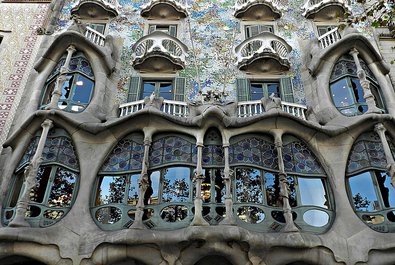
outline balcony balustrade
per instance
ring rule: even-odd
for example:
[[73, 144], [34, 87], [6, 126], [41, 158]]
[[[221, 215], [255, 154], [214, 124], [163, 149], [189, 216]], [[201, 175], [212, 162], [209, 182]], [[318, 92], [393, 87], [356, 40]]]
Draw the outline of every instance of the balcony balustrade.
[[[161, 111], [170, 115], [181, 117], [186, 117], [189, 113], [189, 109], [187, 103], [185, 102], [169, 100], [164, 100], [162, 105], [161, 107]], [[144, 100], [140, 100], [138, 101], [130, 102], [120, 105], [120, 117], [126, 116], [136, 112], [140, 110], [144, 109], [145, 105]]]
[[169, 35], [163, 32], [157, 31], [143, 37], [134, 44], [132, 48], [133, 52], [133, 65], [135, 69], [142, 70], [166, 72], [170, 70], [176, 71], [184, 68], [188, 49], [183, 43], [176, 38]]
[[282, 6], [279, 0], [237, 0], [234, 9], [235, 9], [234, 16], [241, 19], [246, 20], [273, 20], [277, 19], [281, 17], [281, 10]]
[[245, 70], [251, 72], [279, 72], [289, 70], [290, 64], [289, 66], [288, 56], [292, 49], [285, 40], [269, 32], [264, 32], [256, 36], [248, 39], [247, 39], [235, 48], [235, 52], [237, 59], [237, 64], [240, 70]]
[[[238, 102], [237, 113], [238, 117], [249, 117], [261, 114], [265, 112], [264, 107], [261, 101], [262, 100], [254, 100], [256, 101], [252, 101]], [[305, 113], [307, 109], [307, 107], [303, 105], [299, 104], [282, 101], [281, 104], [281, 108], [283, 111], [301, 119], [306, 120], [306, 116]]]
[[303, 6], [303, 14], [306, 18], [310, 19], [314, 19], [316, 21], [323, 21], [332, 20], [337, 18], [341, 15], [347, 12], [351, 12], [350, 9], [350, 0], [307, 0]]
[[335, 43], [341, 39], [341, 36], [339, 32], [338, 28], [335, 28], [330, 31], [329, 31], [318, 38], [321, 48], [325, 49], [327, 47]]
[[100, 46], [104, 46], [106, 36], [97, 31], [89, 27], [86, 27], [85, 37], [91, 41], [93, 43]]
[[176, 0], [151, 0], [146, 4], [141, 7], [141, 16], [150, 19], [164, 19], [175, 20], [187, 17], [188, 15], [187, 9], [185, 5]]

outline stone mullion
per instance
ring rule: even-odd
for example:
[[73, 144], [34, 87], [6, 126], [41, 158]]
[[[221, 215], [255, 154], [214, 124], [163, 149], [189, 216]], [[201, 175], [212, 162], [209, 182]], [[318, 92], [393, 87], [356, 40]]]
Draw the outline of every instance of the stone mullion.
[[358, 56], [359, 53], [357, 49], [353, 48], [349, 53], [353, 56], [354, 61], [357, 67], [357, 74], [360, 81], [360, 83], [363, 89], [364, 97], [365, 100], [368, 106], [368, 113], [382, 113], [383, 111], [379, 108], [376, 105], [374, 96], [371, 91], [370, 86], [370, 82], [366, 77], [366, 73], [363, 69], [360, 63]]
[[201, 187], [202, 183], [205, 178], [202, 172], [203, 172], [202, 164], [203, 144], [201, 143], [197, 143], [197, 163], [196, 174], [194, 178], [194, 180], [196, 183], [196, 196], [194, 200], [194, 206], [195, 210], [194, 217], [191, 223], [192, 226], [206, 226], [210, 224], [202, 217], [203, 203], [201, 193]]
[[75, 46], [74, 45], [70, 45], [67, 49], [68, 54], [67, 55], [64, 65], [61, 67], [59, 75], [57, 78], [55, 87], [53, 92], [52, 93], [51, 101], [50, 102], [46, 108], [49, 109], [58, 109], [58, 106], [59, 100], [62, 94], [62, 88], [67, 78], [67, 74], [69, 70], [69, 67], [72, 56], [76, 50]]
[[287, 173], [286, 175], [283, 159], [283, 150], [282, 152], [283, 145], [282, 138], [281, 140], [282, 134], [276, 134], [275, 145], [277, 152], [278, 156], [279, 178], [279, 182], [280, 196], [282, 200], [283, 208], [283, 212], [286, 223], [285, 227], [283, 228], [283, 232], [297, 232], [298, 230], [294, 223], [292, 215], [292, 209], [290, 205], [289, 198], [289, 191], [290, 193], [289, 184], [287, 178]]
[[30, 225], [25, 219], [25, 215], [27, 211], [29, 200], [30, 202], [30, 192], [34, 187], [36, 183], [36, 177], [38, 173], [38, 170], [42, 162], [42, 155], [45, 144], [49, 131], [53, 126], [53, 120], [46, 119], [41, 125], [42, 129], [43, 128], [36, 151], [28, 166], [26, 168], [24, 172], [24, 177], [25, 179], [24, 184], [24, 188], [21, 196], [17, 203], [16, 208], [16, 213], [14, 218], [9, 224], [10, 227], [30, 227]]
[[389, 175], [391, 179], [391, 183], [395, 188], [395, 161], [392, 154], [391, 150], [385, 135], [386, 129], [382, 123], [379, 123], [375, 125], [375, 131], [379, 136], [382, 143], [387, 163], [387, 172]]
[[233, 203], [231, 191], [231, 179], [233, 175], [233, 171], [230, 169], [229, 160], [229, 144], [223, 144], [224, 152], [225, 165], [224, 172], [224, 179], [226, 191], [225, 198], [225, 203], [226, 215], [225, 219], [220, 223], [226, 225], [231, 225], [235, 224], [234, 219], [233, 212], [232, 207], [233, 209]]
[[136, 211], [135, 218], [134, 222], [130, 228], [134, 228], [145, 229], [145, 225], [143, 223], [143, 217], [145, 205], [144, 202], [145, 193], [146, 191], [149, 186], [148, 165], [149, 167], [149, 151], [152, 143], [151, 139], [146, 138], [144, 141], [144, 154], [143, 158], [142, 169], [140, 177], [138, 181], [139, 186], [138, 195], [138, 202], [136, 206]]

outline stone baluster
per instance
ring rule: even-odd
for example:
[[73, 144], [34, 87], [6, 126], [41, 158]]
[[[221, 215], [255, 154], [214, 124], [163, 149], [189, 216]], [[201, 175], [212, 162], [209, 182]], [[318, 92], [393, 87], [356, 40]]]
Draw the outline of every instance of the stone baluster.
[[59, 100], [62, 94], [62, 88], [67, 79], [67, 74], [69, 70], [69, 66], [72, 56], [76, 50], [74, 45], [70, 45], [67, 49], [67, 56], [64, 65], [61, 67], [59, 75], [57, 78], [55, 87], [53, 92], [52, 93], [51, 101], [50, 102], [46, 108], [47, 109], [58, 109], [58, 106]]
[[49, 131], [53, 125], [53, 120], [46, 119], [41, 125], [42, 129], [43, 128], [36, 151], [32, 159], [29, 164], [25, 169], [24, 174], [25, 181], [24, 182], [24, 188], [22, 194], [19, 199], [16, 206], [16, 213], [14, 219], [9, 223], [9, 227], [30, 227], [30, 225], [25, 219], [25, 215], [27, 211], [29, 200], [30, 202], [30, 194], [32, 189], [36, 184], [36, 177], [38, 173], [39, 167], [42, 161], [42, 155], [45, 144]]
[[225, 203], [226, 215], [225, 219], [221, 221], [221, 224], [226, 225], [233, 225], [235, 224], [232, 207], [233, 209], [233, 203], [231, 189], [231, 179], [233, 175], [233, 170], [230, 169], [229, 160], [229, 144], [225, 144], [223, 145], [224, 151], [225, 166], [224, 171], [224, 179], [226, 191], [225, 198]]
[[292, 211], [289, 200], [289, 195], [290, 191], [289, 184], [287, 178], [287, 174], [285, 173], [285, 169], [283, 159], [282, 144], [283, 146], [282, 139], [282, 134], [276, 132], [275, 139], [275, 145], [277, 152], [278, 156], [279, 178], [279, 182], [280, 196], [282, 200], [284, 216], [286, 224], [282, 231], [285, 232], [297, 232], [298, 230], [293, 221]]
[[359, 53], [357, 49], [354, 48], [349, 52], [351, 56], [352, 55], [357, 68], [357, 74], [360, 81], [360, 83], [363, 89], [364, 97], [365, 100], [368, 106], [367, 114], [368, 113], [382, 113], [383, 111], [379, 108], [376, 105], [374, 96], [371, 91], [370, 86], [370, 82], [366, 77], [366, 73], [363, 69], [360, 63], [358, 56]]
[[379, 123], [375, 125], [375, 131], [379, 136], [381, 140], [386, 158], [387, 164], [387, 173], [390, 177], [391, 179], [391, 183], [395, 188], [395, 161], [392, 154], [391, 150], [385, 135], [386, 129], [382, 123]]
[[194, 217], [191, 223], [191, 226], [206, 226], [210, 224], [202, 217], [203, 204], [201, 192], [201, 187], [202, 183], [205, 178], [203, 174], [202, 162], [203, 144], [198, 142], [197, 145], [197, 166], [195, 175], [194, 180], [196, 188], [196, 196], [194, 200], [194, 206], [195, 210]]
[[146, 137], [144, 141], [144, 152], [141, 175], [138, 182], [139, 186], [138, 195], [138, 201], [136, 207], [135, 219], [134, 222], [130, 228], [146, 229], [144, 228], [146, 228], [144, 224], [143, 223], [143, 218], [145, 205], [144, 201], [145, 193], [148, 187], [150, 186], [148, 173], [149, 159], [149, 152], [151, 145], [152, 142], [150, 137]]

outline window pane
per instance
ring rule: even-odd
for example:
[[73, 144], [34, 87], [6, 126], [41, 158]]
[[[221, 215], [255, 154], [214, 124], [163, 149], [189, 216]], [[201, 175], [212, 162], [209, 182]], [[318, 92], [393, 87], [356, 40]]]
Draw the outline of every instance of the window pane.
[[263, 88], [263, 84], [259, 84], [255, 83], [256, 84], [251, 84], [250, 89], [250, 100], [261, 100], [264, 96]]
[[46, 105], [50, 103], [53, 91], [54, 91], [56, 83], [56, 78], [55, 80], [50, 83], [49, 83], [47, 87], [44, 95], [42, 101], [42, 105]]
[[96, 205], [100, 205], [112, 203], [122, 203], [124, 198], [126, 182], [126, 178], [123, 176], [104, 176], [101, 180], [98, 190], [96, 200]]
[[66, 80], [62, 88], [62, 94], [60, 98], [61, 100], [64, 99], [68, 99], [70, 95], [72, 83], [73, 83], [74, 75], [68, 75], [66, 78]]
[[374, 187], [370, 172], [365, 172], [358, 175], [349, 178], [349, 183], [353, 202], [354, 206], [357, 211], [372, 211], [379, 210], [380, 208], [376, 193]]
[[313, 205], [325, 208], [328, 208], [329, 203], [327, 199], [327, 195], [324, 188], [323, 179], [319, 179], [303, 178], [299, 177], [298, 180], [299, 189], [301, 198], [301, 204], [304, 205]]
[[262, 203], [263, 201], [262, 185], [261, 174], [260, 170], [249, 168], [236, 168], [236, 198], [238, 202], [243, 202]]
[[[269, 172], [265, 172], [265, 186], [266, 192], [267, 202], [269, 206], [280, 207], [283, 205], [282, 198], [280, 197], [279, 176]], [[296, 194], [295, 185], [295, 181], [294, 177], [290, 176], [287, 176], [287, 180], [289, 185], [289, 202], [291, 207], [296, 207], [297, 205]]]
[[350, 91], [347, 83], [347, 79], [342, 79], [338, 81], [332, 84], [331, 83], [331, 88], [332, 98], [336, 107], [343, 107], [347, 106], [352, 105], [355, 103], [350, 93]]
[[355, 103], [356, 102], [360, 103], [365, 102], [364, 96], [363, 89], [360, 83], [360, 80], [356, 78], [352, 78], [351, 81], [351, 83], [355, 99]]
[[163, 202], [185, 202], [189, 201], [189, 196], [190, 188], [189, 184], [190, 180], [190, 169], [185, 167], [177, 167], [175, 168], [171, 168], [164, 170], [163, 183], [163, 194], [162, 196]]
[[155, 90], [155, 82], [144, 82], [143, 87], [142, 99], [146, 98], [144, 97], [149, 97]]
[[44, 198], [47, 186], [50, 176], [52, 167], [40, 167], [38, 171], [38, 173], [36, 177], [36, 185], [31, 189], [30, 196], [30, 200], [34, 202], [40, 203], [43, 202], [43, 198]]
[[76, 75], [77, 80], [75, 83], [74, 92], [73, 99], [72, 97], [73, 102], [84, 104], [88, 104], [90, 100], [92, 91], [94, 84], [91, 80], [81, 75]]
[[173, 99], [172, 88], [172, 83], [167, 83], [167, 82], [165, 83], [160, 83], [159, 86], [159, 96], [164, 98], [165, 99], [171, 100]]
[[145, 193], [144, 203], [145, 205], [152, 204], [158, 204], [159, 198], [159, 191], [160, 175], [160, 171], [154, 171], [156, 172], [152, 172], [149, 179], [149, 186], [146, 192]]
[[62, 168], [58, 168], [54, 179], [52, 185], [50, 194], [48, 200], [48, 207], [67, 207], [71, 206], [73, 195], [73, 191], [75, 186], [76, 178], [76, 174]]
[[135, 174], [130, 176], [130, 182], [128, 198], [128, 204], [133, 205], [137, 205], [139, 197], [138, 196], [139, 190], [139, 186], [138, 181], [140, 176], [139, 174]]
[[221, 169], [214, 169], [214, 174], [215, 180], [214, 178], [215, 184], [214, 186], [215, 190], [215, 202], [218, 203], [223, 203], [225, 202], [225, 198], [226, 192], [225, 185], [223, 181], [224, 175], [224, 171]]
[[382, 196], [384, 205], [386, 207], [395, 207], [395, 189], [391, 184], [391, 179], [385, 172], [375, 171], [374, 173], [377, 179], [378, 186]]
[[280, 91], [279, 84], [277, 83], [270, 83], [267, 85], [268, 89], [268, 96], [270, 96], [273, 92], [276, 97], [280, 97]]
[[13, 188], [10, 202], [9, 206], [11, 207], [15, 207], [16, 206], [23, 183], [24, 179], [24, 175], [23, 171], [16, 176], [16, 180]]

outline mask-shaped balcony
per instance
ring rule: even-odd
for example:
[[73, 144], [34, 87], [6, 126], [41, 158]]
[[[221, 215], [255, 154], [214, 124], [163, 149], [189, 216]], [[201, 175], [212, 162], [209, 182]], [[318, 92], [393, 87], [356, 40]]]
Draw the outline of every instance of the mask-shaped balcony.
[[154, 32], [143, 37], [134, 44], [132, 48], [133, 52], [133, 67], [137, 70], [144, 72], [175, 72], [184, 69], [188, 50], [187, 46], [183, 44], [180, 40], [161, 31], [154, 31]]
[[247, 21], [256, 20], [273, 20], [277, 19], [281, 17], [280, 4], [279, 0], [237, 0], [234, 8], [235, 8], [234, 16], [243, 20], [249, 20]]
[[146, 4], [141, 7], [141, 16], [150, 19], [161, 19], [176, 20], [187, 17], [188, 13], [186, 7], [182, 4], [175, 0], [152, 0]]
[[283, 39], [269, 32], [264, 32], [254, 37], [247, 39], [235, 48], [235, 53], [237, 57], [237, 65], [239, 69], [253, 74], [268, 73], [280, 73], [289, 70], [290, 66], [288, 56], [292, 49], [290, 45]]
[[315, 21], [326, 21], [335, 19], [342, 16], [347, 12], [350, 12], [349, 0], [306, 0], [306, 1], [303, 7], [303, 15], [308, 19], [312, 19]]
[[118, 7], [119, 5], [118, 0], [79, 0], [75, 6], [71, 10], [71, 15], [83, 19], [111, 19], [119, 15]]

